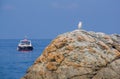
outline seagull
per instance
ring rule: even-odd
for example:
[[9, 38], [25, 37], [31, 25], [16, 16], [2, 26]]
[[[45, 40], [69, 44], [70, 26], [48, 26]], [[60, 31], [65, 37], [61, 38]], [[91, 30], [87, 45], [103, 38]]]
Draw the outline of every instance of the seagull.
[[81, 26], [82, 28], [82, 23], [81, 20], [78, 24], [78, 28], [80, 31]]

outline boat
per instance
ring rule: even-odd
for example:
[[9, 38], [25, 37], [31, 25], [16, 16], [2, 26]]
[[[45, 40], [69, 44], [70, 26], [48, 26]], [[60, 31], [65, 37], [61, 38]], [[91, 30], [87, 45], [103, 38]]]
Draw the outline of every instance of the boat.
[[20, 41], [17, 48], [18, 51], [32, 51], [33, 50], [33, 46], [32, 45], [31, 40], [29, 40], [25, 38], [24, 40], [20, 40]]

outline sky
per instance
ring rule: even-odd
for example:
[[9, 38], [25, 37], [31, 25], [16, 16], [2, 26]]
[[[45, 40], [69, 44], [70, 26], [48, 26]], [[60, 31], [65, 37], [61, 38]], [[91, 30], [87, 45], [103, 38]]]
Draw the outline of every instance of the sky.
[[72, 31], [76, 29], [79, 21], [82, 21], [83, 24], [82, 29], [89, 31], [102, 32], [106, 33], [107, 34], [113, 34], [115, 33], [120, 34], [120, 0], [0, 0], [0, 39], [21, 39], [25, 37], [23, 36], [26, 36], [31, 39], [52, 39], [57, 37], [58, 35], [63, 33]]

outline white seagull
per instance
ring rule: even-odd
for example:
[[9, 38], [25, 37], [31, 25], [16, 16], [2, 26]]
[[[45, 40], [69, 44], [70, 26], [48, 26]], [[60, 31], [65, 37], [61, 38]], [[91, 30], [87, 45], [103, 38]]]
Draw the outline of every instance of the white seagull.
[[82, 26], [82, 22], [80, 22], [79, 21], [78, 26], [79, 31]]

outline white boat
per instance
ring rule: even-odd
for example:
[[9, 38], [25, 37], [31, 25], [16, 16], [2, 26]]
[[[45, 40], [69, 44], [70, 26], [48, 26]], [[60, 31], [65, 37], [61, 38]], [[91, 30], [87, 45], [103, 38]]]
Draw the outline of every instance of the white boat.
[[23, 39], [25, 40], [20, 40], [20, 44], [19, 42], [17, 49], [19, 51], [32, 51], [33, 49], [33, 47], [31, 43], [31, 40]]

